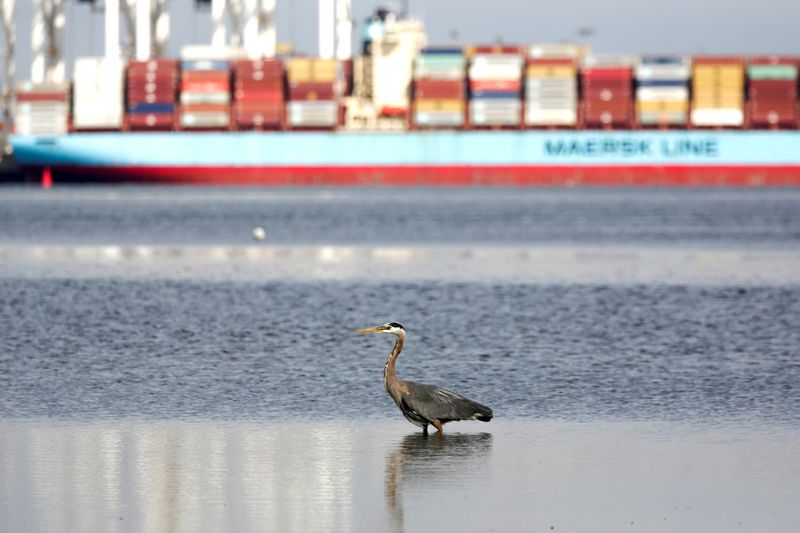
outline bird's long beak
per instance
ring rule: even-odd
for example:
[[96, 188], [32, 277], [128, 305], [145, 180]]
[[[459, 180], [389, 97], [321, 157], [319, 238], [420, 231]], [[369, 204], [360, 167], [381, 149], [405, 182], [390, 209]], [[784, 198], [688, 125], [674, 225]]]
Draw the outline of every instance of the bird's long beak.
[[379, 326], [371, 328], [357, 330], [356, 332], [360, 334], [371, 333], [379, 333], [384, 332], [386, 328], [382, 326]]

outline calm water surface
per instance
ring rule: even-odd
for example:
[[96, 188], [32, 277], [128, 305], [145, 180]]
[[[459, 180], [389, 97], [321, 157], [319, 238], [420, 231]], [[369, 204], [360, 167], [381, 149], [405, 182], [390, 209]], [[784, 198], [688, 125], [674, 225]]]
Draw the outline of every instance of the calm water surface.
[[[800, 526], [800, 235], [800, 191], [410, 189], [328, 190], [97, 188], [0, 189], [0, 531], [546, 531], [797, 531]], [[401, 377], [445, 385], [494, 407], [493, 422], [451, 424], [445, 437], [424, 439], [400, 415], [382, 388], [382, 369], [391, 338], [355, 335], [353, 330], [392, 320], [401, 321], [410, 333], [397, 369]], [[253, 243], [249, 231], [258, 224], [268, 229], [265, 243]]]

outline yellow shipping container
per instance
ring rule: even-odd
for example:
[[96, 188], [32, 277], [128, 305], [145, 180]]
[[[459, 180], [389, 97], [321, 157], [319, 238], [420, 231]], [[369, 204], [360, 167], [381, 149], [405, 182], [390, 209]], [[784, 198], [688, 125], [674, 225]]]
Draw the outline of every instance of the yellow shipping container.
[[704, 66], [697, 66], [693, 73], [693, 83], [734, 83], [743, 84], [744, 80], [744, 69], [739, 66], [711, 67]]
[[728, 95], [722, 96], [718, 95], [716, 96], [703, 96], [695, 97], [692, 102], [693, 107], [710, 108], [744, 108], [744, 99], [743, 95]]
[[458, 111], [463, 112], [465, 108], [465, 100], [443, 99], [422, 99], [414, 101], [414, 111]]
[[297, 58], [289, 58], [286, 63], [287, 76], [289, 81], [304, 82], [311, 81], [312, 73], [312, 66], [313, 58], [295, 57]]
[[293, 82], [317, 82], [324, 83], [336, 81], [337, 66], [335, 60], [328, 60], [324, 59], [299, 57], [297, 58], [289, 58], [286, 64], [288, 81]]
[[313, 66], [313, 79], [310, 81], [319, 82], [332, 82], [336, 80], [337, 70], [337, 64], [335, 60], [316, 59]]
[[636, 103], [638, 112], [673, 112], [688, 111], [688, 101], [639, 101]]
[[527, 78], [575, 78], [577, 75], [577, 70], [575, 67], [566, 65], [562, 66], [548, 66], [543, 65], [539, 66], [528, 66], [527, 71]]

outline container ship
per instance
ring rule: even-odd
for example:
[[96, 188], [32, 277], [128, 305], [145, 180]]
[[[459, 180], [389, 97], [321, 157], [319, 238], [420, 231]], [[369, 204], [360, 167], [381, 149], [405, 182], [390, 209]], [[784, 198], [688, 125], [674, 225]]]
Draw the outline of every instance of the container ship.
[[361, 55], [353, 60], [280, 54], [254, 58], [247, 51], [230, 48], [186, 47], [180, 59], [124, 60], [112, 57], [76, 59], [72, 83], [22, 83], [17, 86], [11, 143], [16, 161], [34, 175], [49, 180], [250, 185], [540, 185], [799, 186], [800, 178], [800, 103], [798, 99], [799, 56], [649, 56], [596, 54], [583, 45], [552, 44], [429, 47], [421, 22], [377, 13]]

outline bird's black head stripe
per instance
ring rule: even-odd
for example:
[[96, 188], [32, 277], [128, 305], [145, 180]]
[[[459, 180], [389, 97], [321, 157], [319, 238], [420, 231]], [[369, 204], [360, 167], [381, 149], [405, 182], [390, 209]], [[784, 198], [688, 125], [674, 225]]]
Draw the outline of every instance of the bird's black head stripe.
[[400, 324], [396, 322], [392, 322], [388, 324], [389, 326], [397, 328], [404, 329], [404, 327]]

